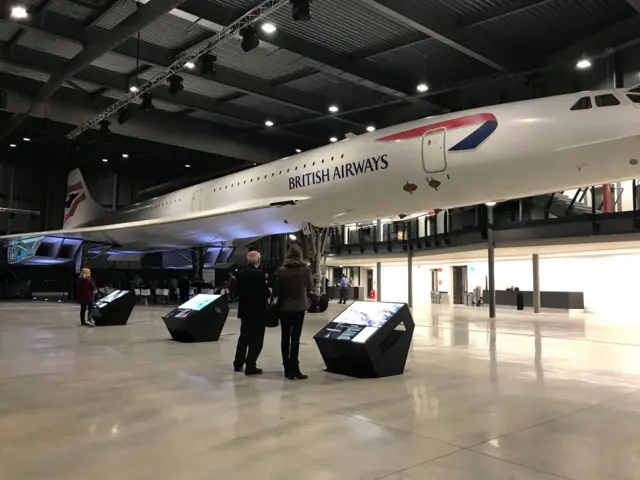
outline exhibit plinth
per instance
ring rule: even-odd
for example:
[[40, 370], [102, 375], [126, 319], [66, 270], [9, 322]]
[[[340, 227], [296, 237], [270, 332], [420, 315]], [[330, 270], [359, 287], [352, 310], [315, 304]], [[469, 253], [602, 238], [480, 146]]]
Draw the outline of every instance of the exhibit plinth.
[[218, 341], [227, 319], [229, 308], [225, 295], [216, 295], [198, 294], [162, 318], [173, 340], [186, 343]]
[[403, 374], [415, 326], [410, 310], [406, 304], [356, 301], [316, 334], [314, 338], [329, 372], [361, 378], [375, 378]]
[[95, 302], [91, 315], [92, 322], [96, 326], [111, 326], [126, 325], [133, 309], [135, 305], [135, 297], [132, 292], [125, 290], [118, 290]]

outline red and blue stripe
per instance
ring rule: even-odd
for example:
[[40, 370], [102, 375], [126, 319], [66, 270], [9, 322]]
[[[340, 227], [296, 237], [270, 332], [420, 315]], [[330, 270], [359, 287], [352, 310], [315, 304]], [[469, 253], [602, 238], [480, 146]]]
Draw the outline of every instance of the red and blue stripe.
[[469, 115], [414, 128], [376, 139], [378, 141], [387, 142], [401, 140], [406, 140], [421, 137], [433, 131], [444, 129], [450, 130], [480, 123], [481, 125], [470, 134], [448, 150], [449, 152], [472, 150], [478, 148], [497, 128], [498, 122], [494, 114], [488, 113], [482, 113]]

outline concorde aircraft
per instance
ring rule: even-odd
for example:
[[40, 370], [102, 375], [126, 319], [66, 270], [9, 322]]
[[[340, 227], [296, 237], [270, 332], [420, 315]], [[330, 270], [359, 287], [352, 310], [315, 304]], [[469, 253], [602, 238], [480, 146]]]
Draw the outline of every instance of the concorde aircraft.
[[[93, 201], [79, 170], [70, 173], [63, 230], [28, 234], [75, 238], [140, 249], [176, 248], [201, 245], [213, 245], [230, 240], [299, 231], [307, 221], [317, 227], [386, 218], [434, 209], [443, 209], [531, 196], [580, 187], [640, 177], [640, 87], [627, 90], [610, 90], [578, 93], [499, 105], [426, 118], [350, 138], [316, 149], [193, 186], [114, 212], [105, 211]], [[0, 237], [4, 242], [25, 236]]]

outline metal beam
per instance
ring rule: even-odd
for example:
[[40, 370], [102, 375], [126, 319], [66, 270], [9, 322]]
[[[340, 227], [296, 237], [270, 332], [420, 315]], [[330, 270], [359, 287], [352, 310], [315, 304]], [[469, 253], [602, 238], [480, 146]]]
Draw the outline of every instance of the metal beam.
[[[202, 75], [196, 70], [181, 72], [182, 76], [192, 75], [240, 90], [242, 93], [260, 96], [314, 115], [323, 115], [326, 111], [326, 104], [324, 100], [311, 94], [297, 91], [265, 81], [220, 65], [215, 65], [216, 75]], [[26, 27], [36, 31], [40, 31], [82, 44], [91, 43], [102, 36], [107, 30], [97, 27], [93, 27], [83, 30], [82, 23], [74, 19], [49, 11], [38, 24]], [[139, 58], [139, 62], [165, 69], [176, 60], [176, 53], [154, 45], [141, 41], [139, 45], [136, 39], [130, 38], [114, 48], [113, 52], [132, 58]], [[342, 118], [342, 122], [361, 127], [362, 125]]]
[[510, 2], [498, 4], [492, 8], [487, 9], [483, 9], [472, 15], [464, 18], [458, 25], [459, 28], [463, 28], [480, 25], [517, 14], [532, 10], [542, 6], [551, 4], [559, 0], [511, 0]]
[[90, 16], [83, 22], [86, 26], [90, 26], [95, 25], [96, 22], [115, 7], [124, 2], [126, 0], [108, 0]]
[[[88, 45], [79, 53], [71, 59], [65, 62], [62, 68], [50, 77], [44, 85], [35, 100], [32, 108], [41, 103], [45, 103], [68, 79], [101, 56], [130, 37], [145, 26], [155, 21], [182, 3], [183, 0], [153, 0], [139, 9], [111, 30], [107, 32], [96, 42]], [[14, 116], [9, 125], [0, 136], [0, 143], [26, 120], [29, 112], [24, 115]]]
[[[217, 100], [190, 92], [182, 91], [174, 96], [169, 93], [166, 87], [158, 87], [153, 92], [153, 97], [167, 102], [182, 105], [188, 108], [217, 114], [224, 118], [228, 118], [236, 124], [241, 121], [248, 127], [264, 128], [264, 113], [233, 104], [220, 104]], [[18, 46], [0, 56], [14, 64], [51, 74], [57, 71], [64, 63], [64, 59], [38, 51]], [[128, 75], [122, 74], [96, 67], [90, 66], [77, 73], [74, 78], [106, 87], [110, 90], [116, 90], [124, 92], [128, 92]], [[295, 132], [285, 131], [287, 135], [298, 137], [317, 144], [322, 140]], [[278, 119], [276, 115], [271, 117], [278, 122], [285, 123], [285, 119]]]
[[437, 15], [418, 4], [410, 2], [400, 2], [396, 0], [359, 0], [364, 3], [399, 22], [427, 35], [496, 70], [503, 71], [517, 70], [524, 67], [520, 56], [503, 46], [499, 46], [491, 40], [480, 35], [476, 32], [465, 31], [457, 28], [455, 19], [438, 13]]
[[[270, 143], [255, 139], [239, 141], [233, 139], [233, 134], [237, 131], [223, 125], [202, 121], [186, 116], [176, 121], [175, 114], [156, 109], [148, 112], [137, 110], [130, 120], [122, 126], [113, 121], [110, 127], [113, 134], [136, 138], [147, 141], [177, 146], [193, 150], [251, 162], [264, 163], [280, 158], [290, 153], [282, 141]], [[40, 105], [31, 111], [30, 116], [46, 119], [69, 125], [76, 125], [84, 119], [95, 115], [112, 103], [111, 99], [97, 98], [94, 103], [87, 102], [83, 94], [69, 88], [61, 88], [45, 107]], [[17, 114], [25, 112], [29, 108], [36, 93], [41, 87], [42, 83], [35, 80], [0, 72], [0, 84], [6, 87], [7, 103], [5, 110]]]

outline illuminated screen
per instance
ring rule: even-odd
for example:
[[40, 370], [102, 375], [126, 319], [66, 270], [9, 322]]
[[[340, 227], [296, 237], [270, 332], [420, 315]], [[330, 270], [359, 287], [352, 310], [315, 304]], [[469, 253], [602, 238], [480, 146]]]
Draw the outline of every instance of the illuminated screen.
[[29, 258], [34, 257], [44, 237], [42, 235], [37, 237], [28, 237], [11, 241], [7, 246], [7, 261], [11, 264], [19, 263]]
[[221, 297], [221, 295], [217, 295], [199, 294], [192, 298], [187, 302], [177, 307], [182, 310], [188, 309], [189, 310], [200, 310], [210, 304], [217, 299]]
[[397, 313], [404, 304], [373, 302], [356, 301], [345, 310], [321, 331], [321, 335], [325, 338], [352, 341], [356, 343], [364, 343], [370, 337], [396, 313]]
[[127, 293], [127, 291], [125, 290], [116, 290], [108, 295], [101, 299], [100, 298], [100, 302], [105, 303], [109, 303], [121, 297]]

